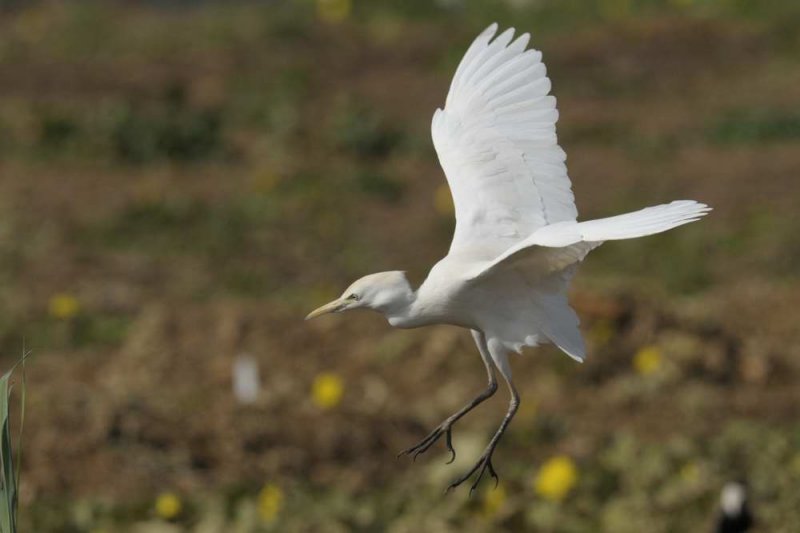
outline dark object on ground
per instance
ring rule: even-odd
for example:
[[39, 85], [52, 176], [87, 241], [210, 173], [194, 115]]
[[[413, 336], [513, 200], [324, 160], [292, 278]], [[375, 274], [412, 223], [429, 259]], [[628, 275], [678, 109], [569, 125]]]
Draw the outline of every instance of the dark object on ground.
[[746, 487], [742, 482], [732, 482], [725, 485], [721, 491], [720, 500], [720, 510], [715, 530], [716, 533], [743, 533], [749, 531], [753, 525], [754, 521], [753, 516], [748, 505]]

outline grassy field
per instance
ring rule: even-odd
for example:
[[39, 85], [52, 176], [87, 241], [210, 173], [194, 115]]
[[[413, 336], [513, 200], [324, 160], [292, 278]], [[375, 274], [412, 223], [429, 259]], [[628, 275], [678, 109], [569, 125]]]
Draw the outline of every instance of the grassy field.
[[[4, 370], [30, 348], [20, 511], [22, 532], [452, 531], [635, 532], [711, 531], [721, 485], [736, 478], [748, 481], [759, 532], [791, 532], [800, 527], [800, 308], [800, 33], [800, 4], [794, 1], [699, 0], [283, 1], [256, 3], [0, 3], [0, 348]], [[403, 268], [417, 282], [447, 249], [454, 218], [428, 133], [432, 111], [442, 105], [454, 68], [473, 36], [494, 20], [532, 33], [534, 46], [543, 51], [561, 113], [559, 130], [582, 219], [683, 198], [698, 199], [716, 208], [703, 222], [648, 239], [606, 244], [591, 255], [577, 277], [572, 297], [591, 351], [587, 363], [579, 366], [549, 346], [513, 360], [523, 407], [495, 456], [501, 487], [441, 495], [448, 482], [474, 461], [507, 407], [502, 393], [454, 427], [455, 464], [440, 445], [415, 463], [394, 457], [484, 387], [485, 373], [468, 333], [447, 327], [395, 332], [375, 315], [338, 316], [305, 324], [301, 317], [367, 272]], [[253, 403], [241, 404], [231, 390], [233, 368], [245, 355], [259, 366], [261, 387]]]

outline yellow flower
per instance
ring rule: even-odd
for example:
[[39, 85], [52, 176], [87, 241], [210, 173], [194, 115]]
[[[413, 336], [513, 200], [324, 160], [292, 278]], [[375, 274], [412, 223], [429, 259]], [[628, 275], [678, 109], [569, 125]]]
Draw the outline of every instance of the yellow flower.
[[497, 514], [503, 507], [507, 499], [507, 494], [504, 486], [499, 484], [496, 488], [488, 490], [484, 495], [482, 502], [482, 514], [487, 517], [491, 517]]
[[352, 9], [352, 0], [317, 0], [316, 4], [318, 17], [326, 22], [335, 23], [341, 22], [348, 17]]
[[156, 501], [155, 506], [156, 514], [161, 518], [165, 520], [171, 520], [177, 517], [182, 512], [182, 504], [177, 495], [171, 492], [167, 492], [159, 495]]
[[49, 301], [48, 307], [50, 315], [61, 320], [66, 320], [75, 316], [80, 311], [80, 305], [77, 299], [72, 295], [64, 293], [60, 293], [51, 297]]
[[575, 485], [578, 479], [578, 471], [573, 461], [568, 456], [560, 455], [550, 459], [542, 466], [537, 475], [534, 482], [534, 487], [537, 494], [546, 499], [555, 502], [559, 502], [563, 500]]
[[633, 365], [637, 372], [642, 375], [649, 375], [654, 373], [660, 368], [662, 361], [661, 351], [656, 346], [648, 346], [640, 349], [634, 356]]
[[312, 391], [313, 402], [319, 407], [323, 409], [329, 409], [337, 406], [340, 402], [343, 395], [344, 386], [342, 380], [338, 375], [331, 373], [324, 373], [317, 376], [313, 382]]
[[276, 519], [283, 505], [284, 497], [283, 491], [276, 484], [268, 484], [263, 487], [258, 496], [258, 515], [265, 524], [273, 523]]
[[455, 209], [451, 194], [447, 184], [441, 184], [436, 190], [434, 194], [434, 206], [437, 212], [442, 215], [452, 215], [455, 211]]

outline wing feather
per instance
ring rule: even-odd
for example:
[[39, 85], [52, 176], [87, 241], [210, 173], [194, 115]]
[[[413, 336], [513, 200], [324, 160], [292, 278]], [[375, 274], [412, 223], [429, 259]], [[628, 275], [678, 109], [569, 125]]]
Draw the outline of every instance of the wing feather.
[[[706, 205], [691, 201], [682, 201], [579, 224], [564, 151], [557, 143], [556, 125], [559, 115], [540, 51], [526, 50], [531, 36], [523, 34], [514, 39], [514, 29], [508, 29], [496, 37], [498, 24], [492, 24], [474, 40], [457, 68], [448, 93], [444, 109], [436, 109], [432, 121], [432, 139], [450, 187], [456, 210], [456, 226], [449, 254], [431, 271], [450, 280], [455, 275], [480, 298], [471, 315], [487, 338], [511, 351], [550, 340], [575, 359], [582, 360], [586, 354], [577, 316], [567, 303], [567, 287], [579, 264], [589, 252], [607, 240], [632, 238], [657, 233], [697, 220], [710, 210]], [[483, 308], [480, 304], [487, 297], [492, 305]]]
[[628, 213], [611, 217], [583, 222], [564, 222], [544, 227], [491, 261], [475, 267], [468, 275], [468, 279], [476, 280], [512, 268], [524, 267], [528, 271], [544, 276], [583, 260], [590, 251], [608, 240], [630, 239], [660, 233], [698, 220], [712, 210], [705, 204], [690, 200], [681, 200]]
[[558, 116], [555, 98], [549, 95], [551, 84], [540, 52], [526, 49], [531, 37], [526, 32], [514, 39], [514, 28], [507, 29], [495, 38], [498, 27], [494, 23], [475, 39], [456, 70], [443, 110], [437, 108], [432, 121], [433, 141], [450, 187], [456, 208], [456, 228], [450, 253], [464, 249], [479, 250], [487, 259], [497, 256], [544, 225], [576, 219], [577, 214], [565, 163], [566, 155], [558, 145], [555, 126]]

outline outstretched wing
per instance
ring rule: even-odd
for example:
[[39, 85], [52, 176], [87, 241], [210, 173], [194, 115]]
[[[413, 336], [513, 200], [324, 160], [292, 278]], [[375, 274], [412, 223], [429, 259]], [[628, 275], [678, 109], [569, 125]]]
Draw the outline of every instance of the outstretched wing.
[[510, 28], [494, 39], [498, 26], [492, 23], [471, 45], [457, 69], [443, 110], [437, 108], [432, 121], [433, 142], [452, 193], [456, 212], [456, 227], [450, 251], [477, 250], [488, 259], [497, 256], [541, 227], [559, 222], [576, 220], [577, 213], [565, 163], [566, 155], [558, 145], [555, 126], [558, 116], [555, 97], [549, 95], [551, 86], [540, 51], [526, 49], [529, 39], [527, 32], [511, 42], [515, 31]]
[[611, 217], [583, 222], [565, 222], [541, 228], [525, 239], [519, 242], [491, 261], [476, 265], [467, 274], [468, 279], [476, 279], [509, 269], [520, 268], [545, 276], [583, 260], [588, 253], [605, 241], [636, 238], [660, 233], [698, 220], [713, 210], [705, 204], [691, 200], [681, 200]]
[[[501, 343], [508, 351], [518, 351], [522, 345], [534, 346], [546, 338], [576, 360], [584, 360], [585, 348], [578, 326], [578, 317], [568, 304], [567, 288], [579, 262], [593, 249], [607, 240], [635, 238], [662, 232], [698, 220], [711, 210], [705, 204], [684, 200], [612, 217], [579, 223], [569, 221], [550, 225], [540, 229], [493, 260], [476, 264], [465, 273], [468, 280], [483, 287], [482, 294], [495, 294], [490, 312], [481, 316], [484, 335]], [[498, 313], [497, 302], [502, 302], [503, 311]]]

